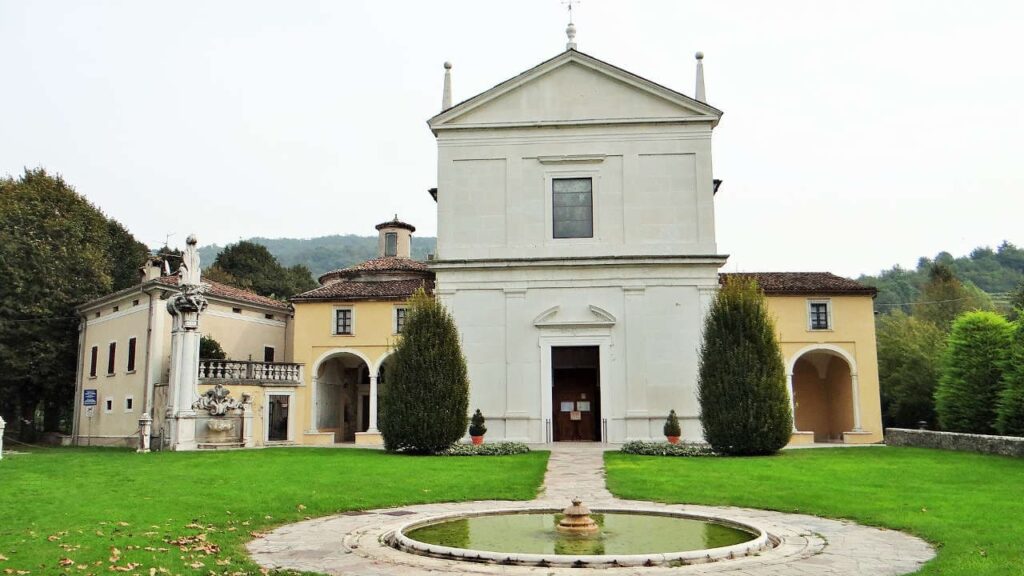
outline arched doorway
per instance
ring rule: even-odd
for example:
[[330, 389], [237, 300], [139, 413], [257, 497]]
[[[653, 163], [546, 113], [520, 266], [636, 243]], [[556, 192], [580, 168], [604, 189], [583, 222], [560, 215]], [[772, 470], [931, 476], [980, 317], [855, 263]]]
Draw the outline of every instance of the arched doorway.
[[847, 355], [838, 351], [829, 349], [813, 349], [800, 354], [792, 365], [791, 374], [795, 430], [803, 432], [813, 432], [815, 443], [843, 442], [844, 432], [856, 431], [860, 427], [857, 414], [856, 371]]
[[365, 431], [364, 420], [368, 420], [369, 415], [364, 408], [363, 398], [368, 398], [369, 380], [369, 368], [363, 357], [350, 352], [336, 352], [320, 362], [316, 374], [316, 411], [315, 418], [317, 431], [323, 433], [333, 433], [335, 442], [354, 442], [356, 432]]

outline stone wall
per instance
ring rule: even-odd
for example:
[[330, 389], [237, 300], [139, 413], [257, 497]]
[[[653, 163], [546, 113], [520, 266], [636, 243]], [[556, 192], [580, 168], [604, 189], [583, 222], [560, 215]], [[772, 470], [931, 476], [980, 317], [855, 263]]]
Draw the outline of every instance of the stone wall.
[[891, 446], [909, 446], [1012, 456], [1024, 457], [1024, 437], [1001, 436], [933, 431], [911, 429], [885, 428], [885, 443]]

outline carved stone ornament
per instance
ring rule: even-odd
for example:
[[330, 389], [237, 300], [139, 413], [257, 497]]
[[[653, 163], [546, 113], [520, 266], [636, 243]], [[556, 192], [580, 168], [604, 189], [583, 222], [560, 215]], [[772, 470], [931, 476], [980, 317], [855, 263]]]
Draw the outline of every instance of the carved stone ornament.
[[230, 390], [224, 387], [220, 384], [216, 384], [213, 388], [209, 390], [193, 404], [193, 409], [200, 410], [206, 410], [212, 416], [225, 416], [229, 410], [241, 408], [244, 403], [230, 397]]
[[201, 285], [182, 285], [180, 292], [169, 299], [167, 306], [169, 312], [173, 315], [178, 316], [187, 313], [200, 313], [204, 311], [208, 305], [207, 301], [203, 295], [205, 291], [205, 286]]

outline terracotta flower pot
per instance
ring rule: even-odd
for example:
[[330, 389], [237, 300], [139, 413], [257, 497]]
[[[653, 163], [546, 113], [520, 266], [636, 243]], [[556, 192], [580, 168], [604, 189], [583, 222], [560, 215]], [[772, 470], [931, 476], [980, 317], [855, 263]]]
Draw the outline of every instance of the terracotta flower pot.
[[480, 435], [482, 436], [471, 436], [472, 444], [477, 445], [478, 445], [482, 444], [484, 440], [484, 436]]
[[678, 444], [680, 439], [680, 436], [666, 436], [667, 439], [669, 443], [674, 444]]

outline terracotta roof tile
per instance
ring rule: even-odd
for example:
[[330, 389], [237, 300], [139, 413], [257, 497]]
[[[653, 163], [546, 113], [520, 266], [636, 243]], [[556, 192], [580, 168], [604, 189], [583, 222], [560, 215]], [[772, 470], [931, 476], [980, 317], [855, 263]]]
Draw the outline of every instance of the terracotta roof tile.
[[396, 216], [392, 221], [384, 222], [379, 224], [375, 227], [378, 231], [384, 228], [400, 228], [408, 230], [411, 232], [415, 232], [416, 228], [412, 225], [402, 221], [398, 220]]
[[326, 272], [319, 277], [319, 281], [323, 283], [325, 279], [354, 276], [364, 272], [425, 272], [429, 269], [425, 263], [407, 258], [397, 257], [379, 257], [345, 268]]
[[[207, 294], [213, 296], [247, 302], [263, 306], [275, 308], [288, 311], [289, 307], [287, 303], [263, 296], [250, 291], [238, 288], [210, 280], [203, 279], [202, 283], [208, 285]], [[164, 276], [157, 279], [159, 283], [170, 286], [178, 286], [178, 276]]]
[[334, 282], [295, 296], [290, 300], [295, 301], [324, 300], [376, 300], [406, 299], [416, 292], [422, 286], [428, 294], [433, 292], [434, 284], [433, 279], [423, 278], [413, 278], [398, 280], [370, 281], [363, 282], [353, 281]]
[[801, 295], [810, 294], [833, 295], [869, 295], [873, 296], [878, 292], [875, 287], [867, 286], [853, 280], [825, 272], [757, 272], [753, 273], [724, 273], [719, 275], [721, 283], [728, 278], [743, 278], [754, 279], [766, 295]]

